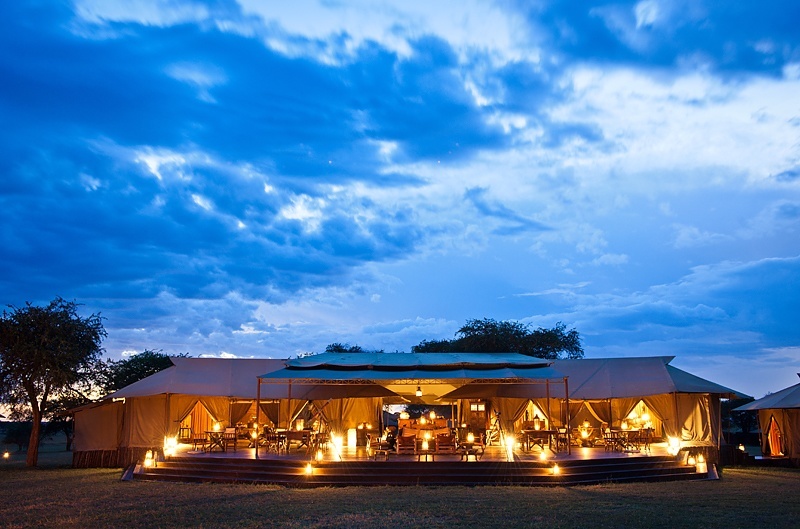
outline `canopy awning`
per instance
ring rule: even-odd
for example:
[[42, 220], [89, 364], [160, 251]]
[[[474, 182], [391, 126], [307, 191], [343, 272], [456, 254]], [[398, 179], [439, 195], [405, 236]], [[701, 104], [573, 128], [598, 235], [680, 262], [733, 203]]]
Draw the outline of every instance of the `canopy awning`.
[[800, 383], [799, 383], [744, 405], [737, 408], [732, 411], [748, 411], [766, 409], [800, 409]]

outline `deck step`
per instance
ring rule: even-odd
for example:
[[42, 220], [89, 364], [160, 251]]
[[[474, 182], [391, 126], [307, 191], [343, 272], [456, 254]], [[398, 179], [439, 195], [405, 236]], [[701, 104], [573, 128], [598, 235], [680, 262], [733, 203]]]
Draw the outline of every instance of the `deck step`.
[[313, 474], [306, 474], [307, 462], [295, 460], [265, 460], [174, 458], [167, 462], [160, 462], [157, 467], [146, 469], [137, 466], [132, 479], [143, 480], [196, 482], [276, 484], [292, 487], [418, 485], [503, 485], [536, 486], [569, 485], [633, 481], [667, 481], [708, 479], [708, 473], [700, 473], [670, 457], [654, 456], [650, 457], [591, 460], [571, 460], [558, 462], [560, 472], [554, 475], [552, 462], [428, 462], [368, 461], [328, 462], [312, 464]]

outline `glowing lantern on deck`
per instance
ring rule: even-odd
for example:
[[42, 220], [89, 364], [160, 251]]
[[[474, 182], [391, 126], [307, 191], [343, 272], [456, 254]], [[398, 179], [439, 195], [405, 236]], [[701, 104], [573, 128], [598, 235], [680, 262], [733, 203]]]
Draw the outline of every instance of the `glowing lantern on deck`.
[[146, 468], [150, 468], [154, 466], [155, 466], [155, 462], [152, 450], [148, 450], [146, 453], [144, 461], [144, 467]]
[[675, 456], [680, 452], [681, 444], [681, 439], [674, 437], [668, 437], [668, 451], [671, 455]]
[[473, 433], [471, 432], [467, 434], [467, 442], [469, 443], [473, 443], [475, 442], [475, 438]]
[[535, 416], [533, 421], [534, 425], [534, 430], [538, 430], [537, 431], [541, 429], [541, 420], [538, 416], [538, 414], [536, 415]]
[[170, 457], [176, 455], [177, 449], [178, 441], [176, 437], [165, 437], [164, 447], [163, 448], [165, 457]]
[[436, 413], [435, 411], [431, 411], [429, 415], [430, 419], [432, 420], [436, 419]]

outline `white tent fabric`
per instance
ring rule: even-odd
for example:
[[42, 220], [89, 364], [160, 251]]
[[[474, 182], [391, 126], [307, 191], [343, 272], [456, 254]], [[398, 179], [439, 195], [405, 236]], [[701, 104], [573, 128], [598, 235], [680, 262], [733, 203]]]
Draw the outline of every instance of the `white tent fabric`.
[[[793, 460], [796, 464], [800, 465], [800, 383], [771, 394], [739, 407], [733, 411], [758, 411], [758, 417], [762, 433], [762, 453], [771, 456], [780, 455], [775, 452], [779, 449], [781, 454]], [[777, 428], [777, 433], [773, 428], [773, 423]], [[775, 438], [776, 434], [779, 438]]]
[[768, 409], [800, 409], [800, 383], [794, 385], [751, 402], [735, 409], [734, 411], [746, 411]]
[[284, 360], [268, 359], [240, 359], [172, 357], [172, 361], [175, 365], [130, 385], [105, 397], [107, 399], [139, 397], [163, 394], [207, 395], [246, 399], [255, 399], [257, 391], [256, 375], [278, 370], [284, 367]]

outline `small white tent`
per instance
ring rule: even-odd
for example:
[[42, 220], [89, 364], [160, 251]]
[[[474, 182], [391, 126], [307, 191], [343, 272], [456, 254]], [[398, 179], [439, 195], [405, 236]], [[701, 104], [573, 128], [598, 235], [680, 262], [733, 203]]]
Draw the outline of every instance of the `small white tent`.
[[800, 383], [736, 408], [734, 411], [757, 411], [762, 434], [761, 443], [761, 448], [764, 455], [776, 457], [783, 456], [790, 458], [794, 464], [800, 466]]

